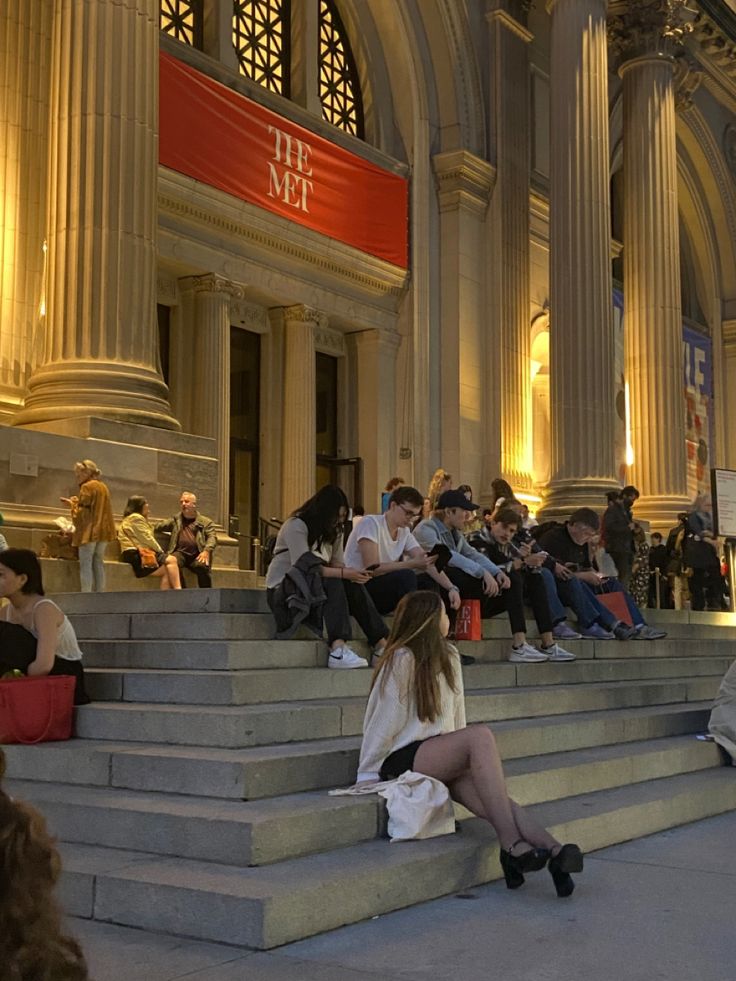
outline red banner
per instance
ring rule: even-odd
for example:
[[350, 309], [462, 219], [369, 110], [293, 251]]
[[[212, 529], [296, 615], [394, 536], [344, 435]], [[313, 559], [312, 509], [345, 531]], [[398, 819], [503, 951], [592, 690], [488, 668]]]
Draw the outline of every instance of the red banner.
[[408, 181], [379, 167], [276, 114], [161, 51], [160, 58], [160, 139], [159, 156], [160, 164], [406, 269], [408, 265]]

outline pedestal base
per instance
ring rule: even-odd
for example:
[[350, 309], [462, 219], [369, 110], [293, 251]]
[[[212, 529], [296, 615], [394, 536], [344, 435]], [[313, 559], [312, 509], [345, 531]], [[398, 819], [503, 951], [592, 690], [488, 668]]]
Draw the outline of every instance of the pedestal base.
[[542, 506], [538, 509], [537, 516], [540, 522], [548, 520], [567, 520], [572, 512], [582, 507], [590, 508], [600, 515], [606, 507], [606, 492], [620, 488], [616, 481], [599, 478], [584, 478], [576, 480], [553, 481], [544, 493]]

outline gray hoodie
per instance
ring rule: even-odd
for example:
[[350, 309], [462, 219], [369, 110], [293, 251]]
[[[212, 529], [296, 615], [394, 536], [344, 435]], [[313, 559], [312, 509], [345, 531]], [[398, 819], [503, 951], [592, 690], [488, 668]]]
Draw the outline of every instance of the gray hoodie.
[[448, 528], [440, 518], [428, 518], [419, 523], [412, 533], [425, 551], [429, 552], [436, 545], [440, 543], [446, 545], [452, 553], [449, 563], [450, 567], [458, 569], [475, 578], [481, 579], [486, 571], [495, 577], [501, 570], [488, 558], [468, 544], [463, 535], [458, 531]]

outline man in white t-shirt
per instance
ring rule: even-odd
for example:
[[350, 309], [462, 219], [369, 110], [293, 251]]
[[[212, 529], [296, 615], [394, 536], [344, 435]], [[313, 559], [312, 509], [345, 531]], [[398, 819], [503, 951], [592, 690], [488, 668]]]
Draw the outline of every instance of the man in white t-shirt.
[[371, 572], [373, 578], [365, 585], [378, 611], [383, 614], [391, 613], [403, 595], [419, 588], [439, 589], [447, 591], [450, 608], [458, 609], [460, 605], [460, 592], [445, 574], [435, 569], [436, 556], [428, 556], [411, 533], [411, 524], [422, 514], [423, 496], [414, 487], [400, 486], [392, 492], [386, 512], [381, 515], [365, 515], [350, 535], [345, 550], [344, 562], [346, 566]]

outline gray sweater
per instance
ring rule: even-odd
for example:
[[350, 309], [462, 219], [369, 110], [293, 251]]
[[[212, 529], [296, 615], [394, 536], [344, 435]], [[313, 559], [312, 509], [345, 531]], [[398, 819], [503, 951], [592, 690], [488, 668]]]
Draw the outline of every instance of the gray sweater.
[[428, 518], [419, 523], [412, 533], [425, 551], [429, 552], [436, 545], [440, 543], [446, 545], [452, 553], [449, 563], [450, 567], [456, 568], [475, 578], [481, 579], [486, 571], [495, 577], [500, 570], [492, 561], [468, 544], [463, 535], [458, 531], [448, 528], [440, 518]]

